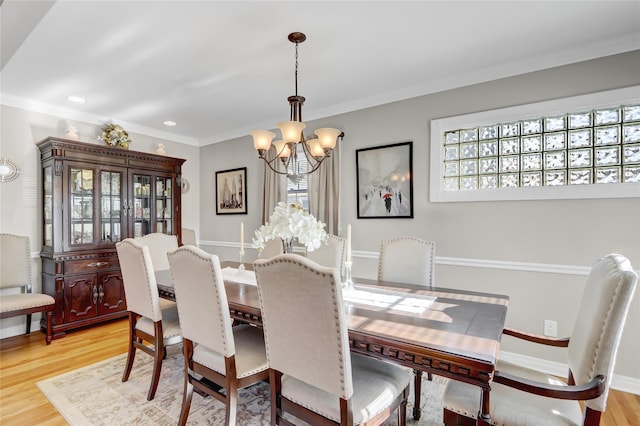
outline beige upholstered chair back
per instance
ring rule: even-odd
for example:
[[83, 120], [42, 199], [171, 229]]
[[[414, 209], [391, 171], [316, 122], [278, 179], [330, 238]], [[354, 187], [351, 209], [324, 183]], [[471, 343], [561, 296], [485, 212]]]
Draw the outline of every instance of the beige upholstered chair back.
[[637, 284], [638, 276], [633, 270], [628, 259], [619, 254], [609, 254], [597, 262], [592, 268], [587, 280], [568, 350], [569, 365], [577, 385], [585, 384], [599, 374], [606, 375], [606, 391], [598, 398], [584, 402], [589, 407], [598, 411], [604, 412], [618, 348], [624, 324]]
[[153, 266], [153, 270], [157, 271], [162, 270], [169, 270], [169, 265], [167, 255], [168, 252], [178, 248], [178, 241], [176, 235], [169, 235], [161, 233], [152, 233], [139, 237], [135, 238], [144, 245], [148, 246]]
[[182, 228], [182, 244], [184, 245], [188, 245], [197, 246], [197, 241], [195, 231], [192, 229], [186, 228]]
[[268, 240], [265, 244], [265, 246], [261, 252], [260, 251], [259, 258], [266, 259], [282, 254], [283, 252], [282, 240], [279, 238], [274, 238], [276, 239]]
[[381, 245], [379, 254], [378, 273], [378, 279], [389, 281], [412, 284], [430, 286], [434, 286], [434, 272], [435, 242], [427, 241], [413, 237], [400, 237], [381, 241]]
[[17, 287], [27, 286], [31, 285], [31, 255], [29, 237], [3, 233], [0, 236], [0, 288]]
[[309, 251], [306, 253], [306, 257], [321, 265], [331, 267], [337, 268], [340, 274], [342, 272], [342, 268], [345, 258], [346, 253], [345, 251], [346, 239], [329, 233], [327, 236], [327, 242], [322, 244], [319, 248], [313, 251]]
[[149, 248], [135, 239], [128, 238], [117, 243], [116, 247], [123, 279], [128, 310], [142, 316], [150, 319], [155, 322], [162, 320], [157, 284], [154, 273]]
[[350, 352], [345, 321], [340, 278], [336, 269], [322, 266], [301, 256], [290, 254], [285, 254], [269, 259], [258, 259], [254, 263], [258, 287], [269, 367], [335, 395], [346, 399], [350, 398], [353, 392]]
[[227, 357], [235, 355], [235, 348], [227, 298], [218, 257], [193, 246], [184, 246], [168, 254], [178, 311], [181, 330], [183, 338], [191, 340]]

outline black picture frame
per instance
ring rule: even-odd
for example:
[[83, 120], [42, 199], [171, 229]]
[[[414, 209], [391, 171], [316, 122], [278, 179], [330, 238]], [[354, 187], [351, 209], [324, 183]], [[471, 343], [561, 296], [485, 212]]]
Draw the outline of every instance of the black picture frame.
[[390, 219], [413, 218], [413, 183], [412, 160], [412, 141], [360, 149], [356, 150], [357, 218], [362, 219]]
[[247, 167], [218, 171], [215, 173], [216, 207], [216, 215], [229, 214], [247, 214], [247, 182], [246, 177], [247, 171]]

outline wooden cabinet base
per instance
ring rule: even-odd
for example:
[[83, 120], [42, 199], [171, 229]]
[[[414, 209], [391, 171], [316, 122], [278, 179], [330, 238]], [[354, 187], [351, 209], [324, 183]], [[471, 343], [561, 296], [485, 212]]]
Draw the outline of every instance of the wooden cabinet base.
[[[86, 320], [82, 320], [53, 326], [53, 340], [65, 337], [67, 332], [86, 327], [98, 325], [102, 323], [116, 319], [127, 317], [128, 313], [127, 311], [120, 311], [98, 317], [94, 317]], [[40, 330], [46, 333], [46, 321], [43, 317], [40, 322]]]

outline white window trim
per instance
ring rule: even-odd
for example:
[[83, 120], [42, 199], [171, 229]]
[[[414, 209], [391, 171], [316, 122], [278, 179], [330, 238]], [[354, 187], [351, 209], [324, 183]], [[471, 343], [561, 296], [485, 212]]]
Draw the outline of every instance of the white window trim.
[[640, 85], [631, 87], [548, 101], [451, 117], [431, 120], [430, 202], [487, 201], [516, 200], [607, 198], [631, 198], [640, 197], [640, 183], [573, 185], [546, 187], [509, 188], [448, 191], [443, 190], [444, 163], [443, 158], [443, 136], [445, 131], [523, 119], [592, 109], [596, 107], [611, 107], [623, 104], [640, 102]]

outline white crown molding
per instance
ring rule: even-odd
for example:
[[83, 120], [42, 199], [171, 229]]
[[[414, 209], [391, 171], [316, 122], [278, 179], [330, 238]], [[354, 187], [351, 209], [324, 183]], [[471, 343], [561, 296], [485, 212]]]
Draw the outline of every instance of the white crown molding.
[[28, 99], [6, 94], [0, 92], [0, 104], [29, 111], [46, 114], [70, 120], [76, 120], [100, 126], [103, 122], [111, 120], [117, 121], [121, 126], [127, 129], [127, 131], [144, 135], [177, 142], [193, 146], [201, 146], [198, 139], [161, 131], [137, 124], [116, 119], [112, 117], [107, 117], [75, 110], [41, 102], [32, 99]]

